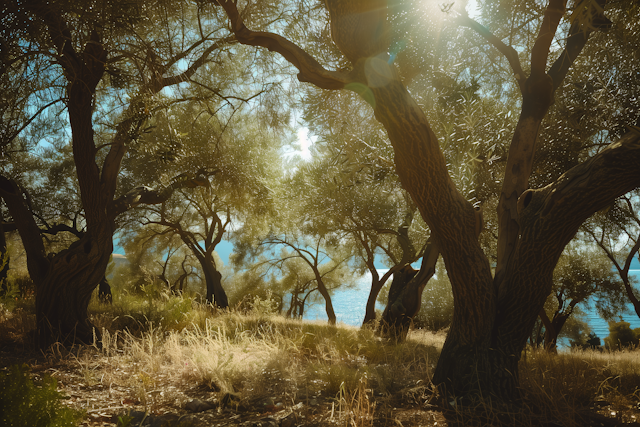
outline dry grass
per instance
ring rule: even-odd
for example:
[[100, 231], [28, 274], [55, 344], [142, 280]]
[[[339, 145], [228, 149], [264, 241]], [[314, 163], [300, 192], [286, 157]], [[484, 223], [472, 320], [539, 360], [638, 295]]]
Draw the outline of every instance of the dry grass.
[[[371, 331], [343, 325], [334, 327], [321, 323], [294, 321], [259, 312], [244, 314], [229, 312], [217, 313], [206, 307], [178, 298], [165, 298], [147, 307], [144, 301], [129, 300], [119, 307], [94, 307], [93, 321], [103, 330], [101, 346], [66, 349], [54, 346], [45, 356], [31, 361], [35, 372], [46, 371], [57, 377], [71, 405], [88, 411], [87, 425], [98, 426], [116, 412], [134, 408], [156, 414], [168, 412], [182, 414], [186, 403], [194, 398], [215, 402], [218, 408], [207, 412], [211, 417], [193, 425], [212, 425], [215, 417], [227, 419], [233, 414], [285, 414], [295, 412], [299, 425], [389, 426], [436, 425], [554, 425], [575, 426], [588, 425], [584, 414], [598, 411], [613, 422], [635, 422], [640, 394], [640, 351], [602, 353], [591, 351], [553, 355], [529, 349], [523, 356], [520, 372], [524, 403], [516, 408], [452, 408], [443, 415], [440, 409], [428, 405], [430, 379], [445, 335], [412, 330], [406, 343], [393, 344], [379, 340]], [[27, 334], [33, 317], [24, 310], [12, 313], [5, 310], [0, 313], [0, 338]]]

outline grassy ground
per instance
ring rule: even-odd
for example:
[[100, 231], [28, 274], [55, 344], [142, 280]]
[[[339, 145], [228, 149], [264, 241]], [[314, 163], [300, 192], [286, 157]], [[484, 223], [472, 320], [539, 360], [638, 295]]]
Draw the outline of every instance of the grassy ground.
[[35, 377], [48, 374], [56, 378], [67, 405], [86, 411], [82, 426], [139, 425], [142, 417], [152, 425], [254, 425], [291, 427], [297, 425], [392, 426], [492, 425], [619, 425], [640, 420], [640, 351], [610, 353], [585, 352], [551, 355], [530, 349], [523, 355], [520, 372], [525, 401], [517, 409], [507, 408], [499, 413], [481, 408], [462, 408], [449, 404], [436, 406], [431, 397], [430, 378], [445, 337], [442, 333], [412, 331], [406, 344], [394, 344], [382, 341], [370, 331], [342, 325], [333, 328], [325, 324], [286, 320], [263, 309], [269, 305], [255, 304], [256, 309], [248, 313], [218, 313], [185, 299], [169, 297], [153, 300], [128, 297], [115, 301], [113, 306], [91, 305], [92, 320], [103, 331], [101, 346], [66, 349], [56, 345], [43, 354], [32, 351], [27, 337], [34, 324], [29, 306], [0, 310], [0, 364], [4, 367], [27, 361]]

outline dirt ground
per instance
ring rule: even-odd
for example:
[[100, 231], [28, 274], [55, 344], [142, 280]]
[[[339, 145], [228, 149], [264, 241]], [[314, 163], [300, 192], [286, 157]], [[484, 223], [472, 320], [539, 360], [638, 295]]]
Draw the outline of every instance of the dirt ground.
[[[98, 427], [115, 426], [120, 419], [121, 425], [160, 427], [179, 426], [221, 426], [272, 427], [362, 425], [387, 426], [444, 426], [448, 425], [442, 413], [422, 405], [400, 406], [389, 399], [366, 400], [366, 408], [360, 405], [356, 414], [336, 404], [335, 397], [291, 395], [269, 396], [258, 392], [250, 399], [230, 394], [223, 395], [213, 387], [203, 384], [194, 384], [172, 375], [158, 374], [152, 378], [140, 373], [143, 369], [133, 363], [117, 367], [105, 366], [105, 358], [97, 351], [88, 350], [80, 357], [59, 358], [54, 355], [31, 354], [10, 348], [2, 348], [0, 352], [0, 368], [4, 369], [14, 364], [26, 363], [34, 377], [49, 375], [56, 379], [65, 404], [73, 408], [85, 411], [86, 415], [80, 425], [84, 427]], [[352, 408], [360, 402], [353, 402]]]
[[[11, 365], [26, 363], [35, 377], [49, 375], [56, 379], [65, 404], [86, 413], [80, 425], [84, 427], [102, 427], [118, 425], [129, 426], [169, 427], [178, 426], [208, 427], [213, 426], [278, 427], [313, 426], [394, 426], [398, 427], [439, 426], [470, 426], [452, 411], [445, 416], [439, 407], [428, 405], [423, 388], [402, 396], [370, 396], [365, 392], [365, 398], [339, 401], [335, 396], [307, 396], [302, 392], [289, 391], [279, 395], [271, 395], [268, 391], [254, 390], [250, 397], [220, 392], [214, 385], [194, 383], [187, 377], [168, 372], [147, 373], [152, 371], [138, 362], [118, 360], [117, 365], [98, 350], [88, 347], [75, 353], [55, 354], [27, 353], [18, 349], [0, 345], [0, 368], [4, 369]], [[621, 411], [607, 402], [597, 402], [592, 408], [584, 408], [585, 426], [640, 425], [640, 407]], [[546, 421], [542, 423], [527, 423], [521, 425], [560, 426], [564, 424]], [[473, 425], [492, 425], [478, 421]], [[502, 425], [515, 425], [508, 422]]]

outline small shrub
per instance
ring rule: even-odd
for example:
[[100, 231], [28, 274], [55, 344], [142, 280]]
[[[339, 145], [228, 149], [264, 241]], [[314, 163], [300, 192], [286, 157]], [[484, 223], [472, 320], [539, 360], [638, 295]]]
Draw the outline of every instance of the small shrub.
[[630, 327], [630, 323], [622, 321], [620, 322], [609, 322], [609, 330], [610, 334], [609, 337], [605, 338], [605, 343], [606, 347], [612, 350], [638, 346], [639, 340], [635, 332]]
[[57, 382], [52, 376], [45, 376], [36, 383], [29, 377], [27, 365], [15, 365], [10, 368], [8, 373], [0, 374], [0, 424], [5, 426], [20, 427], [60, 427], [75, 426], [82, 417], [82, 413], [62, 405], [60, 401], [62, 397], [57, 390]]
[[591, 332], [588, 334], [584, 333], [580, 334], [578, 338], [574, 340], [570, 340], [571, 350], [595, 350], [602, 351], [602, 343], [600, 339], [595, 333]]

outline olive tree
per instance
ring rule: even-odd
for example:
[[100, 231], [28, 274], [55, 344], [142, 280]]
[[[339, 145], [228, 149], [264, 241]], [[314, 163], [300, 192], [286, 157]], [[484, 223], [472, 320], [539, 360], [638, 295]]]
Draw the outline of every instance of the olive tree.
[[[431, 249], [442, 254], [452, 286], [455, 303], [453, 321], [434, 373], [433, 382], [460, 396], [494, 395], [509, 400], [518, 395], [518, 361], [534, 323], [551, 289], [553, 270], [563, 250], [585, 220], [640, 184], [640, 131], [629, 132], [541, 188], [528, 188], [534, 170], [535, 147], [541, 126], [554, 102], [554, 96], [566, 86], [565, 79], [587, 43], [613, 24], [602, 15], [608, 2], [550, 0], [545, 7], [523, 8], [531, 25], [539, 29], [532, 38], [523, 37], [517, 50], [472, 19], [462, 16], [462, 23], [472, 28], [507, 59], [513, 81], [520, 94], [521, 110], [509, 146], [498, 206], [497, 262], [495, 273], [478, 239], [483, 223], [481, 209], [476, 209], [454, 184], [438, 140], [422, 108], [407, 89], [400, 71], [392, 61], [393, 3], [382, 0], [364, 1], [326, 0], [333, 42], [348, 64], [339, 70], [329, 70], [299, 45], [273, 32], [252, 30], [246, 24], [235, 2], [219, 0], [230, 20], [230, 29], [240, 43], [276, 51], [299, 70], [298, 79], [328, 90], [350, 89], [358, 92], [370, 104], [376, 119], [382, 123], [393, 147], [396, 172], [430, 229], [434, 244]], [[637, 5], [612, 4], [620, 14], [637, 14]]]
[[[83, 213], [83, 235], [63, 250], [48, 256], [37, 224], [18, 183], [9, 177], [0, 176], [0, 193], [18, 230], [27, 253], [29, 272], [36, 285], [36, 305], [39, 345], [45, 346], [54, 341], [71, 342], [91, 342], [95, 334], [87, 316], [87, 308], [92, 292], [104, 276], [113, 248], [113, 237], [118, 216], [133, 206], [144, 203], [158, 203], [165, 199], [177, 188], [203, 181], [194, 170], [165, 185], [155, 187], [118, 188], [121, 166], [131, 147], [135, 145], [157, 107], [157, 96], [165, 89], [193, 80], [197, 71], [211, 60], [212, 53], [229, 48], [231, 40], [221, 25], [206, 32], [192, 31], [190, 26], [173, 26], [173, 19], [202, 24], [201, 9], [195, 4], [155, 4], [151, 6], [145, 3], [45, 2], [35, 0], [24, 2], [4, 2], [3, 17], [21, 29], [22, 41], [16, 45], [25, 49], [25, 60], [39, 58], [53, 65], [40, 77], [64, 99], [70, 142]], [[215, 16], [206, 22], [212, 28], [217, 23]]]

